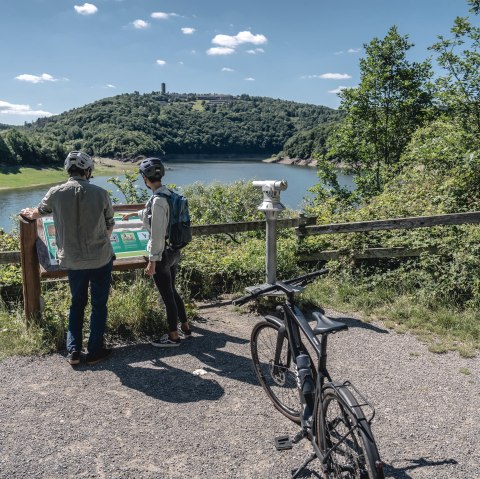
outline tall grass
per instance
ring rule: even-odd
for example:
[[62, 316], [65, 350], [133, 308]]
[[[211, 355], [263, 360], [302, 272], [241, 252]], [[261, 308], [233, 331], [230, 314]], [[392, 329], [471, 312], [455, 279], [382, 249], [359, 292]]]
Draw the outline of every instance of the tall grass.
[[480, 312], [474, 308], [463, 309], [439, 303], [435, 305], [423, 302], [410, 291], [403, 291], [398, 288], [376, 285], [372, 287], [368, 283], [355, 282], [350, 278], [344, 276], [324, 278], [318, 280], [305, 291], [302, 296], [304, 300], [317, 306], [334, 308], [339, 310], [360, 312], [365, 320], [383, 320], [390, 327], [401, 333], [411, 332], [427, 343], [431, 351], [439, 353], [451, 350], [455, 350], [465, 357], [472, 357], [476, 355], [476, 350], [480, 349]]

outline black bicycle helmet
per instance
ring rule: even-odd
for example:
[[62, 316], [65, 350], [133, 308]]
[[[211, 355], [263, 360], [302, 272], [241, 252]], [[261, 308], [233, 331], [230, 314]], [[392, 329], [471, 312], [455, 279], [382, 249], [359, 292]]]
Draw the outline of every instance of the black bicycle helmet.
[[142, 161], [139, 166], [139, 170], [142, 175], [147, 178], [151, 180], [158, 180], [162, 178], [165, 174], [165, 170], [164, 166], [162, 162], [159, 158], [154, 157], [150, 157]]

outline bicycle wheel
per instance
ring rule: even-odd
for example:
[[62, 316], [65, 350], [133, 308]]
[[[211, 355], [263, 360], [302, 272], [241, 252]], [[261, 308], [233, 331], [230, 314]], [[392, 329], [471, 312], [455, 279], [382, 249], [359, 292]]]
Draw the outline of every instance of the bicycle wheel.
[[292, 359], [287, 336], [284, 337], [278, 365], [274, 365], [275, 353], [277, 345], [277, 339], [279, 332], [279, 327], [266, 321], [261, 321], [254, 326], [251, 336], [251, 353], [257, 377], [264, 390], [277, 409], [288, 418], [293, 421], [299, 423], [301, 406], [297, 385], [297, 371], [295, 363]]
[[[318, 446], [325, 452], [332, 450], [326, 464], [326, 471], [328, 479], [384, 479], [383, 471], [376, 444], [368, 423], [365, 418], [360, 419], [354, 411], [351, 405], [357, 404], [352, 395], [349, 401], [350, 405], [332, 388], [328, 388], [324, 391], [323, 412], [323, 418], [319, 407], [316, 414], [316, 431]], [[318, 426], [323, 421], [325, 444], [321, 431]]]

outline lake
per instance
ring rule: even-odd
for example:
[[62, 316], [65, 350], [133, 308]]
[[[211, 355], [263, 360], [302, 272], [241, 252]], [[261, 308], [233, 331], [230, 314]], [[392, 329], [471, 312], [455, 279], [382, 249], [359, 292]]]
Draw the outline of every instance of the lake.
[[[265, 163], [258, 159], [245, 159], [239, 160], [173, 160], [165, 163], [167, 169], [165, 177], [165, 183], [173, 183], [180, 187], [197, 182], [208, 184], [216, 182], [228, 184], [240, 180], [287, 180], [288, 184], [287, 190], [281, 193], [281, 200], [284, 205], [293, 209], [302, 209], [304, 199], [310, 197], [308, 189], [317, 183], [316, 168], [281, 164], [277, 163]], [[49, 186], [4, 191], [0, 191], [0, 230], [9, 231], [13, 228], [12, 216], [17, 214], [22, 208], [36, 206], [48, 190]], [[112, 175], [95, 177], [90, 182], [113, 191], [114, 195], [122, 202], [123, 196], [113, 184], [106, 182]], [[342, 185], [353, 187], [352, 176], [340, 174], [339, 180]], [[137, 184], [144, 189], [143, 180], [139, 179]]]

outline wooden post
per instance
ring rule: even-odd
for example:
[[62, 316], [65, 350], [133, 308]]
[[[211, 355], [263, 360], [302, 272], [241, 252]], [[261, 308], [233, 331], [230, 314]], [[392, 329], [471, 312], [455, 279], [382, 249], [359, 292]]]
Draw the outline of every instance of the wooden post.
[[39, 316], [40, 312], [40, 295], [41, 291], [40, 284], [40, 270], [36, 248], [37, 228], [36, 220], [30, 221], [19, 215], [20, 235], [20, 246], [22, 273], [23, 292], [24, 304], [24, 310], [27, 323]]

